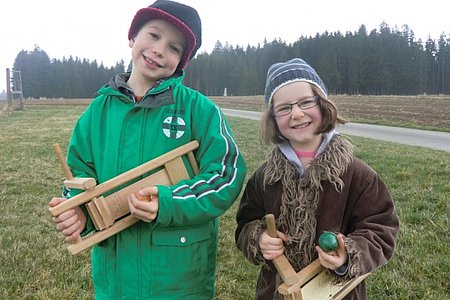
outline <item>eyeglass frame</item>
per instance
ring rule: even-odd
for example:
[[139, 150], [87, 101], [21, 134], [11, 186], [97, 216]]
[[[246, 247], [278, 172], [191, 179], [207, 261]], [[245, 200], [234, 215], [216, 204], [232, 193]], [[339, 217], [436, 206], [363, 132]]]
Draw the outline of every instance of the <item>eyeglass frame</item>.
[[[272, 108], [271, 110], [274, 117], [280, 117], [288, 115], [292, 113], [293, 107], [294, 105], [298, 105], [296, 106], [303, 111], [307, 110], [318, 105], [320, 100], [320, 97], [316, 95], [312, 96], [310, 96], [299, 100], [293, 103], [283, 104], [277, 106]], [[286, 107], [289, 106], [289, 110], [285, 113], [281, 114], [276, 113], [275, 110], [278, 107]], [[313, 105], [306, 107], [301, 108], [301, 102], [305, 102], [303, 101], [311, 102]]]

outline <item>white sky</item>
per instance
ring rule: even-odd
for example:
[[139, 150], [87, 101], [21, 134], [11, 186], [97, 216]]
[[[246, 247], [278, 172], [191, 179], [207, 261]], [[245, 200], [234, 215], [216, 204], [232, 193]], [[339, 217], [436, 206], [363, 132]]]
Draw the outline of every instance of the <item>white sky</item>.
[[[384, 0], [372, 1], [350, 0], [345, 1], [327, 0], [304, 1], [291, 0], [266, 1], [262, 0], [181, 0], [197, 9], [202, 20], [203, 30], [203, 44], [199, 51], [211, 52], [217, 39], [224, 44], [244, 46], [262, 44], [265, 38], [270, 42], [276, 37], [288, 43], [294, 42], [301, 36], [313, 36], [318, 33], [341, 31], [341, 33], [357, 31], [361, 24], [366, 25], [367, 30], [379, 29], [379, 25], [384, 21], [392, 28], [406, 24], [414, 31], [416, 39], [421, 38], [424, 43], [429, 37], [437, 41], [441, 33], [450, 34], [450, 18], [448, 14], [448, 5], [445, 0], [425, 1]], [[36, 44], [52, 58], [62, 59], [70, 56], [94, 60], [108, 67], [123, 59], [127, 65], [130, 57], [127, 36], [129, 26], [134, 15], [138, 9], [150, 5], [154, 1], [130, 0], [79, 0], [75, 1], [49, 0], [6, 0], [0, 2], [0, 92], [6, 89], [6, 68], [12, 68], [15, 58], [21, 50], [32, 51]]]

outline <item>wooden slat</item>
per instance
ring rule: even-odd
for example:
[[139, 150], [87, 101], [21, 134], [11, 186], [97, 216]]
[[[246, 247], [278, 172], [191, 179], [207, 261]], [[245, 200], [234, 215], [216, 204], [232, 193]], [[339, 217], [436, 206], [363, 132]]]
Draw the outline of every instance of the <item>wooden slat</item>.
[[193, 169], [194, 174], [197, 175], [199, 172], [199, 168], [197, 163], [193, 152], [189, 152], [187, 155], [189, 161], [191, 166]]
[[101, 196], [97, 198], [92, 201], [95, 205], [103, 221], [105, 228], [109, 227], [114, 223], [114, 219], [113, 219], [107, 203], [105, 203], [105, 198]]
[[96, 229], [98, 230], [102, 230], [106, 227], [100, 214], [94, 202], [92, 201], [88, 203], [87, 203], [85, 207], [86, 207]]
[[[284, 254], [283, 254], [272, 260], [272, 261], [276, 268], [283, 281], [288, 285], [292, 285], [298, 282], [299, 278], [297, 274], [289, 262]], [[268, 232], [271, 237], [276, 238], [277, 236], [276, 228], [275, 219], [273, 214], [269, 214], [265, 216], [267, 227]]]
[[171, 185], [175, 184], [184, 179], [189, 178], [189, 175], [185, 167], [182, 157], [178, 157], [168, 162], [164, 165], [166, 169], [171, 181]]
[[67, 164], [64, 156], [61, 149], [60, 145], [56, 143], [56, 144], [53, 145], [54, 150], [58, 160], [60, 163], [62, 169], [67, 179], [73, 179], [73, 176], [71, 171]]
[[105, 197], [105, 203], [109, 208], [113, 220], [116, 220], [124, 216], [129, 213], [129, 208], [127, 200], [128, 195], [132, 193], [136, 192], [146, 187], [149, 187], [155, 185], [159, 185], [170, 186], [171, 182], [168, 174], [166, 169], [162, 169], [157, 172], [146, 177], [128, 186]]
[[333, 295], [332, 300], [341, 300], [352, 290], [359, 284], [368, 276], [371, 274], [369, 273], [366, 274], [353, 279], [347, 283], [341, 288], [339, 292]]
[[116, 222], [110, 227], [104, 230], [96, 232], [96, 233], [86, 237], [80, 242], [73, 244], [68, 247], [70, 254], [74, 255], [102, 241], [129, 227], [140, 220], [130, 215]]
[[75, 178], [69, 179], [64, 181], [63, 183], [65, 187], [70, 189], [72, 188], [84, 190], [89, 190], [96, 186], [96, 182], [94, 178], [83, 178], [77, 177]]

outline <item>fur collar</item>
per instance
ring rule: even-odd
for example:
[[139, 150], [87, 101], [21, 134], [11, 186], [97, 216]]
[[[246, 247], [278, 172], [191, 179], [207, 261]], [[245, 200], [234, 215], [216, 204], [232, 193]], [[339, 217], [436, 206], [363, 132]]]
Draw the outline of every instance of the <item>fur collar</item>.
[[341, 191], [343, 187], [343, 182], [341, 176], [353, 160], [353, 146], [346, 140], [339, 135], [335, 135], [323, 152], [312, 161], [308, 169], [301, 176], [296, 166], [285, 157], [278, 147], [274, 148], [269, 155], [264, 174], [264, 179], [265, 185], [271, 185], [277, 182], [281, 182], [283, 189], [281, 202], [282, 202], [280, 215], [277, 221], [277, 226], [279, 230], [286, 233], [290, 238], [290, 243], [285, 246], [285, 253], [292, 265], [297, 271], [303, 268], [314, 259], [315, 252], [314, 247], [316, 228], [316, 220], [315, 216], [323, 181], [327, 181], [333, 184], [337, 191]]

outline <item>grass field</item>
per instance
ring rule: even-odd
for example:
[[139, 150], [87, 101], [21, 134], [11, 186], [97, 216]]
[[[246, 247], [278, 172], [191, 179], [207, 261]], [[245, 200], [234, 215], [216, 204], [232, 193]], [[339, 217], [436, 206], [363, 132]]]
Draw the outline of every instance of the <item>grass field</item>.
[[[25, 111], [0, 116], [0, 196], [2, 208], [0, 212], [0, 299], [92, 299], [93, 291], [90, 276], [90, 260], [88, 250], [76, 256], [70, 255], [62, 238], [53, 226], [47, 204], [51, 197], [59, 194], [63, 175], [52, 149], [54, 143], [59, 142], [65, 151], [73, 125], [86, 105], [25, 105]], [[450, 232], [449, 219], [450, 205], [449, 201], [450, 187], [450, 153], [353, 137], [353, 142], [356, 146], [356, 155], [366, 161], [379, 172], [388, 185], [395, 200], [401, 223], [401, 227], [396, 254], [388, 264], [369, 277], [368, 282], [370, 299], [450, 299]], [[252, 299], [258, 268], [248, 263], [236, 249], [234, 244], [235, 214], [238, 202], [220, 218], [220, 232], [217, 279], [217, 299]], [[258, 122], [236, 118], [229, 118], [239, 146], [247, 162], [250, 174], [263, 161], [267, 148], [261, 145], [258, 139]], [[440, 123], [432, 127], [450, 128], [447, 124]]]

